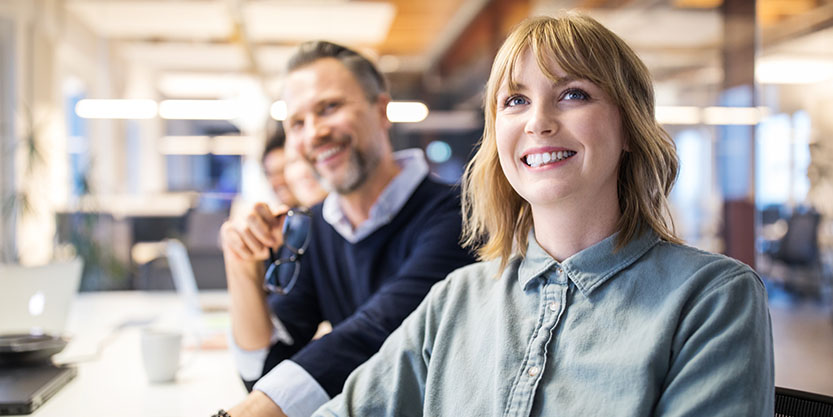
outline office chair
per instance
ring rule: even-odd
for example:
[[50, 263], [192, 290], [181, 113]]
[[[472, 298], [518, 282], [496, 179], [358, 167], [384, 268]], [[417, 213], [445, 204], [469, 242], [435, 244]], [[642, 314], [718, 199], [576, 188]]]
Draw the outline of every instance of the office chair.
[[[795, 209], [788, 219], [786, 232], [781, 239], [772, 243], [763, 253], [770, 258], [772, 265], [771, 272], [774, 278], [780, 278], [781, 283], [788, 289], [807, 295], [821, 295], [824, 278], [818, 242], [818, 230], [820, 222], [820, 214], [811, 208], [800, 207]], [[779, 269], [781, 273], [775, 273]]]
[[826, 396], [802, 391], [778, 387], [775, 387], [775, 417], [833, 417], [833, 397]]

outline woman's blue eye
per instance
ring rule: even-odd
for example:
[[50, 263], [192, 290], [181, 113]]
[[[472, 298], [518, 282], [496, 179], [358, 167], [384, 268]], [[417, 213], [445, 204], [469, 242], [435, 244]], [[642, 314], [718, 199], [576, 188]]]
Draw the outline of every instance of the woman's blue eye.
[[586, 100], [590, 97], [587, 93], [582, 90], [573, 88], [566, 91], [563, 95], [563, 99], [570, 100]]
[[510, 96], [505, 102], [506, 107], [510, 107], [518, 105], [527, 104], [527, 100], [523, 97], [519, 96]]

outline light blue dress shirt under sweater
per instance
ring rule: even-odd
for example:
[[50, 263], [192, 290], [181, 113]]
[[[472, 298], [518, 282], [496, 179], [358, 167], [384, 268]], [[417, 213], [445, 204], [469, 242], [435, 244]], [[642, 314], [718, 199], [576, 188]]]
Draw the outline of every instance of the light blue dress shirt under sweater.
[[498, 261], [477, 263], [460, 269], [435, 286], [419, 308], [387, 340], [379, 352], [350, 375], [341, 394], [320, 408], [314, 415], [325, 416], [770, 416], [774, 415], [774, 371], [771, 326], [764, 284], [749, 267], [726, 257], [659, 240], [653, 233], [646, 233], [614, 253], [614, 235], [559, 263], [550, 257], [530, 235], [526, 258], [515, 257], [498, 278]]

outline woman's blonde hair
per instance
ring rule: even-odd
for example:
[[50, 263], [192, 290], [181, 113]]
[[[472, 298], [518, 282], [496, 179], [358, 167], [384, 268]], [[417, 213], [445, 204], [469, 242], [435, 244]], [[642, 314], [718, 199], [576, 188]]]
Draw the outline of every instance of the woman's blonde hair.
[[662, 240], [678, 242], [668, 208], [668, 196], [678, 173], [678, 163], [674, 143], [668, 134], [657, 122], [654, 115], [654, 93], [649, 71], [635, 53], [622, 39], [590, 17], [569, 11], [560, 17], [538, 17], [527, 19], [515, 28], [499, 50], [493, 64], [484, 99], [485, 125], [478, 151], [467, 165], [463, 178], [463, 245], [476, 248], [481, 260], [501, 258], [501, 270], [514, 252], [525, 255], [528, 234], [532, 226], [531, 206], [515, 192], [502, 172], [497, 152], [495, 126], [497, 93], [504, 80], [514, 86], [514, 69], [521, 56], [528, 50], [532, 51], [542, 72], [555, 82], [558, 78], [548, 66], [554, 61], [570, 76], [591, 81], [602, 89], [619, 108], [626, 149], [621, 158], [618, 173], [618, 198], [621, 215], [617, 225], [616, 249], [620, 248], [637, 236], [643, 228], [651, 228]]

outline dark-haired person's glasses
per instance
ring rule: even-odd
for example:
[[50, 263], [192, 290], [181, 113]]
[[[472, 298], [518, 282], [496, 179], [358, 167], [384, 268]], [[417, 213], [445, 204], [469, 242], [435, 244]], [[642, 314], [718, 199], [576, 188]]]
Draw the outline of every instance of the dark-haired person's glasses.
[[287, 294], [296, 284], [300, 269], [300, 259], [307, 248], [310, 240], [311, 216], [309, 211], [303, 208], [295, 208], [288, 211], [282, 227], [283, 243], [276, 251], [270, 248], [270, 263], [266, 271], [264, 287], [270, 292], [280, 294]]

